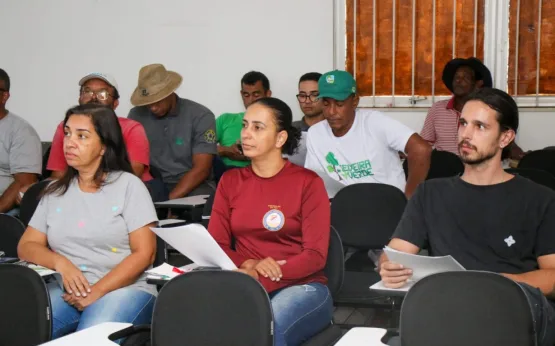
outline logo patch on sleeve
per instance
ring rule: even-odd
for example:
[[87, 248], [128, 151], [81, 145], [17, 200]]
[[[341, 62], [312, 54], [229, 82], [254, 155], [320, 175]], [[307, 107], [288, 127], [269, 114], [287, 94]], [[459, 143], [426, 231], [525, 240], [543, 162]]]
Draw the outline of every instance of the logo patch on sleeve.
[[211, 143], [211, 144], [216, 142], [216, 135], [214, 130], [210, 129], [204, 133], [204, 138], [207, 143]]

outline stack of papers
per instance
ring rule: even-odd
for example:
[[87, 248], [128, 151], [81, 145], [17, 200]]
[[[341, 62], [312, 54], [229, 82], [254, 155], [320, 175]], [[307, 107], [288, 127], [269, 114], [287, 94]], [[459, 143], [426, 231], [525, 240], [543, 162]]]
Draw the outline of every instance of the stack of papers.
[[388, 291], [394, 291], [407, 292], [414, 284], [414, 283], [427, 276], [443, 272], [456, 271], [463, 271], [466, 269], [460, 264], [450, 255], [447, 256], [435, 257], [415, 255], [401, 252], [386, 246], [384, 252], [390, 261], [402, 265], [406, 268], [411, 269], [413, 273], [411, 278], [404, 287], [397, 289], [387, 288], [381, 281], [370, 287], [370, 289]]
[[173, 266], [166, 263], [159, 266], [146, 271], [147, 275], [147, 279], [154, 279], [169, 280], [177, 276], [191, 271], [198, 267], [195, 263], [191, 264], [178, 268]]

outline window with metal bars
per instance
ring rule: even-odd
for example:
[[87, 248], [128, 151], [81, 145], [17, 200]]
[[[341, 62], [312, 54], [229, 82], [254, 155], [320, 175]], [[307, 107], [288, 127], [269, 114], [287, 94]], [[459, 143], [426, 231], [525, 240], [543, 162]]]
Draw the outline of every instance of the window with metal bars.
[[555, 50], [551, 48], [555, 40], [555, 1], [547, 0], [336, 0], [336, 67], [346, 69], [355, 75], [361, 97], [361, 106], [372, 107], [429, 107], [433, 102], [450, 97], [449, 91], [443, 84], [441, 77], [445, 63], [456, 57], [465, 58], [475, 56], [485, 62], [492, 72], [495, 87], [505, 90], [515, 97], [520, 106], [538, 107], [555, 105], [555, 65], [551, 63]]

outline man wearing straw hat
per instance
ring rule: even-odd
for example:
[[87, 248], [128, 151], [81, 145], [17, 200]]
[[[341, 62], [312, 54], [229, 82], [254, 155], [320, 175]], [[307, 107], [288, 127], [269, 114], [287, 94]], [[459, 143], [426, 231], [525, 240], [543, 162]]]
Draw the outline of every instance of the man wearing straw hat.
[[175, 92], [182, 82], [182, 77], [178, 73], [168, 70], [161, 64], [151, 64], [141, 68], [139, 73], [138, 84], [131, 97], [131, 102], [135, 107], [130, 111], [129, 118], [140, 122], [144, 127], [150, 143], [150, 159], [151, 165], [159, 170], [162, 176], [163, 187], [153, 184], [150, 188], [158, 190], [151, 192], [157, 200], [164, 200], [202, 194], [211, 194], [214, 190], [214, 184], [210, 181], [213, 157], [217, 152], [215, 129], [215, 117], [209, 109], [195, 102], [179, 97]]

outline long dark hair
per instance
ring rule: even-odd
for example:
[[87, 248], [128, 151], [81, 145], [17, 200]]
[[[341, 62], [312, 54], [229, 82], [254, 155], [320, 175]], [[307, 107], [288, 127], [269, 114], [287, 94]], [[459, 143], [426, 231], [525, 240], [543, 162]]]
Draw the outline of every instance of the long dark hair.
[[[102, 179], [105, 173], [121, 171], [132, 173], [132, 169], [123, 137], [121, 129], [117, 116], [112, 108], [103, 105], [91, 104], [84, 104], [69, 109], [66, 113], [64, 121], [64, 128], [68, 120], [73, 115], [84, 115], [90, 118], [103, 146], [105, 147], [104, 153], [100, 164], [94, 175], [94, 182], [99, 187], [107, 183]], [[44, 194], [48, 194], [57, 192], [61, 195], [65, 194], [73, 180], [78, 177], [78, 172], [75, 168], [68, 166], [66, 171], [62, 178], [49, 185], [45, 190]]]
[[285, 130], [288, 135], [287, 139], [281, 149], [283, 154], [292, 155], [297, 151], [301, 137], [301, 131], [292, 125], [292, 112], [289, 106], [284, 102], [279, 99], [271, 97], [265, 97], [255, 101], [250, 105], [257, 104], [261, 104], [269, 108], [273, 112], [277, 126], [277, 131], [279, 132]]

